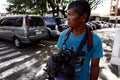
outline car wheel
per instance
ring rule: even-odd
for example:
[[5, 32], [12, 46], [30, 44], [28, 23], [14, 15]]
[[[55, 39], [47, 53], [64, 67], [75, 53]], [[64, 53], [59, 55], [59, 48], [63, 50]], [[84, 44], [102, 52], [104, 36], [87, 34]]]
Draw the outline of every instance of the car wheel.
[[18, 48], [19, 48], [23, 45], [22, 44], [19, 38], [14, 38], [14, 45]]

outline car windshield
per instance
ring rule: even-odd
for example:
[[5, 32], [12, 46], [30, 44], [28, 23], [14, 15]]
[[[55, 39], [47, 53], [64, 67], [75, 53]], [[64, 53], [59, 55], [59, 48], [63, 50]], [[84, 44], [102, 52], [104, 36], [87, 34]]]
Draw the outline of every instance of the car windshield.
[[46, 24], [49, 25], [55, 25], [56, 23], [54, 18], [50, 17], [45, 17], [43, 18]]

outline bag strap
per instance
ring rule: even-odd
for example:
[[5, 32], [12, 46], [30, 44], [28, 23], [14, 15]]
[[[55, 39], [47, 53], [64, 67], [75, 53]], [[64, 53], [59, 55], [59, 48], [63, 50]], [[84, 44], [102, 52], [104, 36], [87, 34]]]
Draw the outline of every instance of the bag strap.
[[89, 26], [88, 28], [87, 26], [87, 34], [88, 44], [87, 45], [89, 53], [90, 52], [93, 46], [93, 40], [92, 33]]
[[86, 32], [82, 40], [81, 41], [80, 45], [78, 47], [77, 52], [83, 51], [82, 50], [83, 47], [87, 41], [87, 36], [88, 32]]
[[67, 32], [64, 39], [63, 44], [64, 46], [67, 39], [68, 39], [69, 35], [72, 30], [72, 28], [70, 28]]
[[[89, 27], [86, 27], [86, 31], [87, 30], [85, 35], [82, 40], [77, 50], [78, 51], [82, 51], [82, 49], [85, 43], [88, 41], [87, 45], [89, 53], [91, 51], [92, 47], [92, 35], [91, 31]], [[72, 28], [70, 28], [67, 32], [64, 39], [63, 44], [64, 45], [66, 46], [65, 43], [68, 38], [70, 33], [72, 30]]]
[[91, 31], [89, 27], [86, 27], [86, 31], [87, 30], [85, 35], [82, 40], [77, 50], [78, 51], [82, 51], [83, 46], [85, 45], [88, 40], [87, 47], [88, 51], [90, 52], [92, 48], [92, 35]]

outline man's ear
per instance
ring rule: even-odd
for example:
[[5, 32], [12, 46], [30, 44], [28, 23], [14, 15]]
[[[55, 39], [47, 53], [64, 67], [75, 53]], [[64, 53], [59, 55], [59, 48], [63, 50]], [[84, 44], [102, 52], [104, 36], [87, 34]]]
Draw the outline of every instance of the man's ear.
[[81, 17], [81, 20], [84, 22], [86, 20], [87, 16], [87, 14], [83, 14]]

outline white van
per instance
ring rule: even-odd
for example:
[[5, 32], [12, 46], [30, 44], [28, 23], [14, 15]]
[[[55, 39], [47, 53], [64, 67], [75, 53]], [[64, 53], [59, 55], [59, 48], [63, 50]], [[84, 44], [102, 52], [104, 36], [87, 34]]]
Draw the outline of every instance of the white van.
[[11, 40], [13, 41], [15, 46], [17, 47], [21, 47], [23, 43], [29, 43], [40, 40], [44, 38], [48, 35], [47, 32], [47, 28], [44, 21], [43, 20], [40, 16], [34, 15], [14, 15], [12, 16], [6, 16], [1, 18], [3, 19], [0, 19], [0, 38], [4, 39]]

